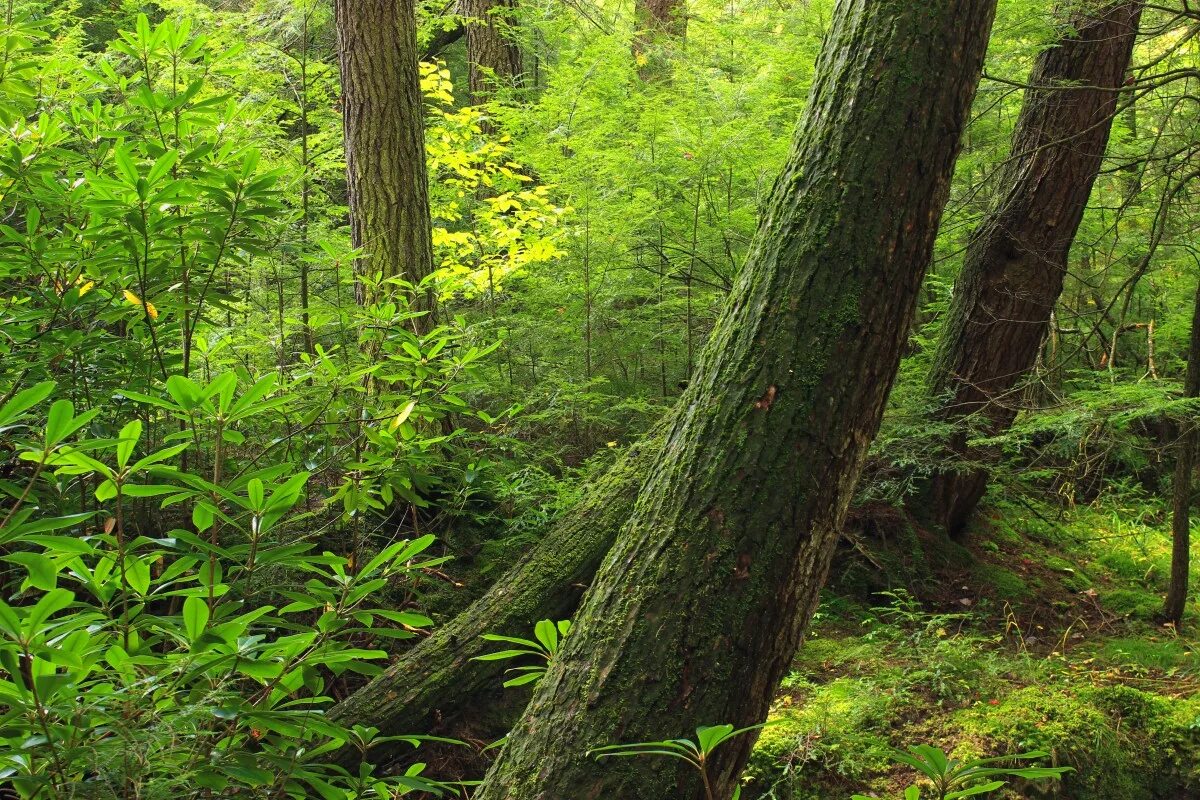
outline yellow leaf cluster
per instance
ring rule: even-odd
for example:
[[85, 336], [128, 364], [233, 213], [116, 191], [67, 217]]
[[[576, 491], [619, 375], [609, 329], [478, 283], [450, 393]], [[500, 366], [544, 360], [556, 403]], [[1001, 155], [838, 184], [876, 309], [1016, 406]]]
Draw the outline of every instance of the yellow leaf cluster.
[[130, 290], [124, 290], [123, 294], [127, 302], [133, 305], [143, 307], [147, 315], [153, 320], [157, 320], [159, 316], [157, 308], [151, 303], [140, 298]]

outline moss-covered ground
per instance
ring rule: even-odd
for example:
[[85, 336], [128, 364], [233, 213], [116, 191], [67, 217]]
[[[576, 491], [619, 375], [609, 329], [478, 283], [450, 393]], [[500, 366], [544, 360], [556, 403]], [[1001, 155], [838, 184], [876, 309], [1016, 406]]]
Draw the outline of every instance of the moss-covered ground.
[[849, 798], [852, 794], [896, 798], [915, 776], [889, 759], [889, 748], [928, 743], [965, 758], [1044, 749], [1054, 764], [1074, 767], [1059, 784], [1011, 784], [994, 797], [1061, 797], [1076, 800], [1151, 800], [1200, 797], [1200, 637], [1200, 610], [1193, 604], [1183, 636], [1158, 623], [1169, 559], [1169, 521], [1156, 509], [1105, 504], [1069, 511], [1017, 504], [994, 506], [960, 543], [925, 533], [892, 510], [863, 511], [837, 562], [813, 629], [790, 674], [752, 757], [743, 798], [804, 799]]

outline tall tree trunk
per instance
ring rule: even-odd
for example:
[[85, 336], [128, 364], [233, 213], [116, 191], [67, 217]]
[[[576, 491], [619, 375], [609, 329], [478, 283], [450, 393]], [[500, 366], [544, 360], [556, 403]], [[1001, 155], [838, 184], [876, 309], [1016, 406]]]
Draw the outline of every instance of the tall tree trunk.
[[[357, 264], [358, 273], [401, 278], [415, 285], [430, 274], [433, 266], [431, 228], [424, 143], [424, 112], [418, 70], [414, 0], [336, 0], [335, 7], [341, 80], [344, 133], [352, 243], [365, 252]], [[422, 292], [413, 298], [418, 308], [433, 309], [432, 292]], [[358, 294], [360, 302], [366, 299], [360, 283]]]
[[[1037, 59], [1013, 137], [1012, 154], [999, 180], [1005, 192], [972, 235], [927, 383], [932, 396], [946, 399], [937, 415], [952, 422], [974, 415], [981, 433], [992, 436], [1007, 430], [1015, 417], [1020, 382], [1032, 367], [1063, 284], [1069, 252], [1104, 155], [1119, 94], [1115, 90], [1124, 83], [1144, 2], [1124, 0], [1081, 12], [1069, 21], [1070, 33]], [[986, 490], [987, 471], [979, 468], [936, 473], [919, 499], [953, 535], [961, 532]], [[985, 462], [991, 454], [968, 446], [965, 431], [951, 441], [950, 448], [959, 458]]]
[[[1194, 417], [1184, 421], [1178, 447], [1173, 483], [1172, 537], [1173, 541], [1170, 581], [1164, 608], [1164, 617], [1177, 628], [1181, 627], [1188, 597], [1190, 562], [1190, 515], [1193, 493], [1192, 475], [1198, 438]], [[1200, 285], [1198, 285], [1195, 301], [1184, 390], [1185, 398], [1200, 398]]]
[[[622, 759], [597, 763], [587, 751], [603, 744], [681, 736], [699, 724], [755, 722], [763, 718], [812, 614], [868, 444], [876, 432], [912, 318], [988, 40], [995, 0], [841, 0], [835, 12], [805, 114], [742, 273], [682, 398], [633, 511], [586, 596], [573, 628], [476, 797], [480, 800], [547, 800], [636, 797], [645, 800], [700, 796], [695, 777]], [[714, 753], [709, 773], [715, 797], [727, 798], [749, 753], [752, 737], [740, 737]]]
[[331, 709], [330, 715], [339, 721], [373, 725], [386, 734], [426, 732], [434, 722], [451, 722], [464, 711], [475, 710], [500, 685], [506, 663], [493, 661], [476, 662], [471, 659], [495, 649], [495, 645], [480, 638], [485, 632], [527, 637], [538, 619], [566, 619], [573, 614], [584, 587], [589, 583], [629, 515], [649, 467], [661, 447], [662, 422], [643, 441], [629, 448], [614, 466], [585, 489], [582, 499], [563, 514], [531, 552], [496, 582], [488, 592], [465, 611], [438, 628], [367, 685]]
[[632, 41], [632, 49], [640, 77], [644, 80], [651, 80], [669, 74], [669, 61], [665, 50], [685, 38], [687, 26], [687, 0], [635, 0], [634, 21], [635, 28]]
[[521, 49], [512, 34], [517, 0], [460, 0], [460, 13], [467, 17], [466, 28], [466, 42], [468, 66], [468, 84], [472, 104], [481, 104], [490, 99], [497, 85], [512, 85], [520, 80], [523, 71]]

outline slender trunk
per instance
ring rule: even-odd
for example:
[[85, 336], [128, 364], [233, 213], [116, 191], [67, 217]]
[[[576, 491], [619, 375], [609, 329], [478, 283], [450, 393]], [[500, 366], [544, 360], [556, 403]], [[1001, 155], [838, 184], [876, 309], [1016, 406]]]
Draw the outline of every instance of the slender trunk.
[[308, 63], [310, 43], [309, 23], [311, 11], [306, 7], [303, 12], [302, 36], [300, 59], [300, 89], [299, 96], [301, 135], [301, 206], [300, 229], [299, 286], [303, 338], [305, 353], [315, 355], [315, 349], [310, 314], [309, 269], [308, 256], [309, 252], [311, 197], [311, 176], [312, 162], [310, 144], [309, 111], [309, 84]]
[[[403, 279], [415, 286], [432, 272], [433, 258], [423, 128], [423, 109], [418, 70], [414, 0], [336, 0], [335, 6], [342, 88], [342, 104], [352, 244], [364, 251], [356, 266], [357, 274]], [[421, 291], [412, 298], [418, 308], [433, 310], [432, 291]], [[357, 295], [360, 302], [368, 300], [360, 279]]]
[[[1192, 475], [1198, 436], [1194, 419], [1187, 419], [1182, 424], [1173, 483], [1172, 535], [1173, 539], [1170, 581], [1164, 608], [1164, 617], [1178, 629], [1182, 626], [1188, 595], [1190, 563], [1190, 513], [1193, 492]], [[1194, 306], [1184, 393], [1187, 398], [1200, 397], [1200, 285], [1198, 285]]]
[[[988, 38], [996, 0], [941, 0], [919, 3], [884, 0], [842, 0], [836, 10], [804, 117], [743, 270], [673, 416], [634, 509], [583, 602], [572, 631], [477, 794], [477, 800], [635, 797], [647, 800], [702, 796], [696, 777], [627, 759], [595, 761], [587, 751], [607, 743], [678, 737], [700, 724], [761, 721], [811, 617], [868, 444], [876, 432], [916, 305]], [[749, 752], [752, 737], [739, 737], [715, 752], [708, 766], [714, 797], [728, 798]]]
[[[1072, 32], [1037, 59], [1014, 135], [1012, 154], [1000, 179], [1005, 191], [972, 236], [928, 380], [931, 396], [944, 400], [938, 415], [949, 422], [971, 417], [985, 435], [995, 435], [1007, 429], [1015, 417], [1021, 379], [1031, 370], [1063, 284], [1068, 255], [1105, 151], [1121, 85], [1125, 79], [1143, 4], [1142, 0], [1123, 0], [1077, 14], [1068, 25]], [[987, 472], [976, 463], [972, 469], [935, 473], [921, 502], [954, 534], [961, 532], [986, 490]], [[969, 434], [963, 431], [949, 443], [957, 458], [972, 462], [988, 461], [992, 454], [968, 447]]]
[[585, 202], [584, 219], [584, 248], [582, 257], [584, 304], [584, 333], [585, 381], [590, 384], [593, 375], [592, 352], [593, 321], [592, 317], [593, 307], [593, 297], [591, 279], [590, 252], [591, 238], [590, 215], [590, 195], [589, 200]]

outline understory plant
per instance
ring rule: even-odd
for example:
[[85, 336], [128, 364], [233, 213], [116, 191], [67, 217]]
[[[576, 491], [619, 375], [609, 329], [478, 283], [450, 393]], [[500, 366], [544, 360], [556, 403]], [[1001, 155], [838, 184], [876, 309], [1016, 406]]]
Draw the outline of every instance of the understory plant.
[[502, 685], [507, 688], [529, 684], [537, 681], [546, 673], [547, 667], [560, 650], [563, 638], [570, 632], [571, 623], [568, 619], [555, 623], [549, 620], [541, 620], [534, 627], [535, 641], [518, 637], [512, 637], [495, 634], [485, 634], [481, 637], [487, 641], [506, 643], [517, 646], [473, 658], [479, 661], [495, 661], [515, 659], [530, 656], [540, 659], [543, 663], [513, 667], [505, 672], [517, 672], [517, 676], [505, 681]]
[[[701, 780], [706, 800], [716, 800], [708, 770], [709, 759], [714, 750], [722, 744], [736, 737], [762, 728], [772, 723], [768, 722], [737, 729], [731, 724], [697, 727], [695, 739], [677, 739], [610, 745], [594, 749], [589, 753], [598, 759], [613, 757], [661, 756], [681, 760], [697, 771]], [[739, 800], [741, 793], [741, 787], [737, 786], [731, 800]]]
[[[910, 785], [905, 791], [903, 800], [920, 800], [923, 796], [939, 800], [951, 800], [988, 794], [1002, 788], [1013, 778], [1032, 780], [1059, 779], [1070, 767], [1005, 766], [1006, 762], [1026, 761], [1044, 758], [1049, 754], [1040, 750], [1012, 755], [968, 760], [952, 758], [936, 747], [922, 744], [911, 746], [908, 751], [896, 750], [891, 754], [895, 761], [913, 768], [928, 780], [931, 786], [929, 794], [923, 794], [920, 785]], [[852, 800], [872, 800], [864, 795], [854, 795]]]
[[[378, 737], [374, 728], [333, 724], [323, 716], [329, 684], [345, 674], [377, 672], [381, 641], [413, 638], [432, 622], [416, 611], [379, 607], [374, 597], [440, 560], [425, 557], [435, 537], [396, 540], [359, 565], [346, 555], [318, 551], [291, 527], [311, 476], [280, 463], [229, 476], [184, 471], [173, 463], [192, 444], [189, 440], [148, 451], [142, 422], [134, 418], [109, 439], [85, 435], [97, 412], [76, 413], [71, 401], [56, 400], [39, 422], [35, 413], [56, 387], [45, 381], [11, 396], [0, 410], [0, 426], [17, 444], [28, 474], [24, 487], [4, 486], [10, 499], [0, 514], [0, 558], [20, 573], [9, 580], [16, 592], [0, 602], [0, 779], [28, 800], [78, 797], [81, 788], [96, 797], [354, 798], [395, 797], [413, 790], [439, 792], [418, 764], [399, 776], [374, 777], [367, 750], [387, 740], [420, 744], [421, 736]], [[274, 403], [262, 381], [240, 391], [229, 374], [204, 387], [177, 380], [171, 385], [174, 401], [227, 421], [262, 413]], [[152, 497], [168, 520], [173, 509], [192, 509], [175, 527], [145, 532], [137, 520]], [[90, 494], [84, 508], [70, 513], [49, 512], [65, 495]], [[335, 764], [331, 755], [345, 746], [360, 751], [359, 766], [349, 770]]]

